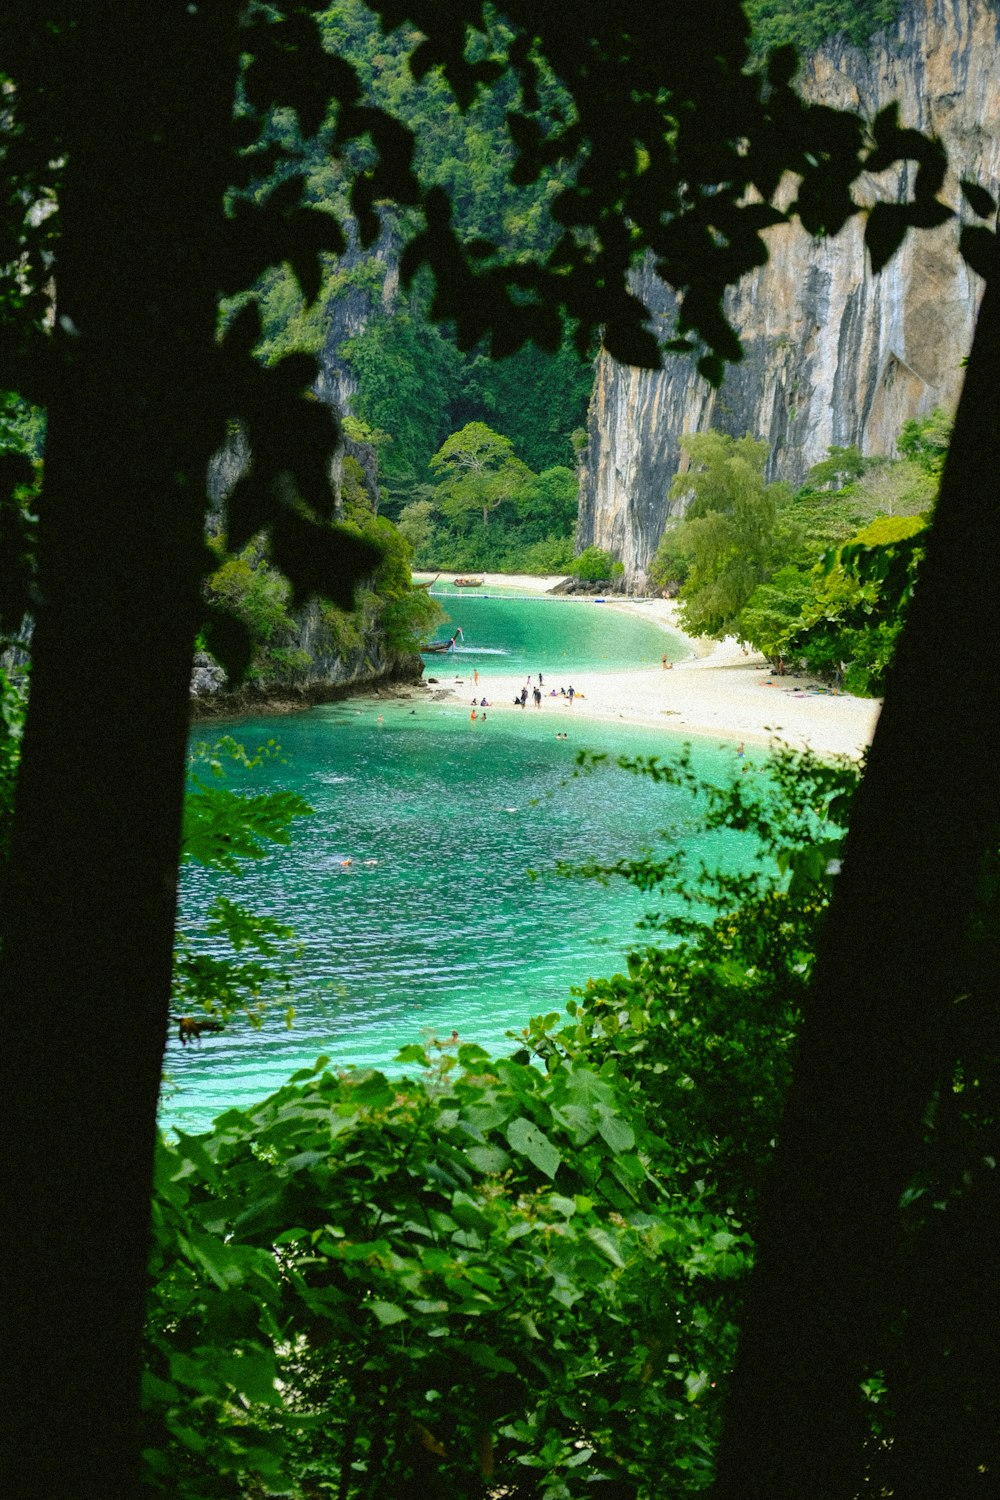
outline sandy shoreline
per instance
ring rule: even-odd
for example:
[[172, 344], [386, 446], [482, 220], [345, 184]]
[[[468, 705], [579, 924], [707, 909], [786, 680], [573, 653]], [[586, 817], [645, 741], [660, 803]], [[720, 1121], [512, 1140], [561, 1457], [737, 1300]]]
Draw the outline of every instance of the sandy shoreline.
[[[541, 709], [536, 709], [530, 697], [524, 710], [514, 706], [513, 698], [525, 683], [522, 675], [492, 676], [481, 685], [497, 714], [545, 714], [553, 720], [553, 732], [561, 732], [573, 720], [608, 721], [663, 728], [686, 735], [765, 745], [779, 741], [798, 747], [807, 746], [818, 753], [856, 756], [871, 740], [880, 707], [878, 701], [831, 693], [810, 676], [774, 676], [762, 656], [744, 651], [733, 637], [720, 642], [690, 639], [676, 625], [676, 605], [672, 600], [608, 600], [601, 608], [640, 613], [680, 638], [689, 653], [667, 670], [657, 663], [622, 671], [584, 672], [563, 682], [545, 679]], [[502, 585], [544, 594], [560, 579], [486, 574], [483, 587]], [[472, 695], [472, 667], [461, 684], [441, 681], [434, 695], [468, 703]], [[565, 698], [549, 696], [551, 688], [571, 685], [580, 695], [571, 706]], [[449, 582], [454, 575], [441, 574], [442, 581]]]

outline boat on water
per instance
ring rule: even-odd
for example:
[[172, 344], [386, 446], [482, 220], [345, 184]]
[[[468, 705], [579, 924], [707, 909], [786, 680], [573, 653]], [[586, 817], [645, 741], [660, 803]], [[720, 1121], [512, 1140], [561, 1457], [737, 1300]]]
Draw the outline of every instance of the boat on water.
[[482, 577], [457, 577], [453, 580], [455, 587], [465, 587], [469, 588], [482, 586], [484, 581]]
[[457, 627], [453, 635], [447, 641], [426, 643], [420, 647], [421, 654], [442, 654], [456, 651], [456, 641], [460, 638], [464, 641], [464, 634], [461, 627]]

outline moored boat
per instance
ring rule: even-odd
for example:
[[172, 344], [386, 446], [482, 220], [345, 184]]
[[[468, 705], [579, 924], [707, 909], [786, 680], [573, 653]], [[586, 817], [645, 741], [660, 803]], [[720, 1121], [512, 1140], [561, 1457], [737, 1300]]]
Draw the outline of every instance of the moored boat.
[[456, 577], [453, 584], [457, 587], [482, 587], [484, 580], [480, 577]]
[[464, 643], [464, 633], [459, 625], [448, 641], [427, 643], [421, 646], [420, 650], [422, 654], [439, 654], [456, 651], [456, 642], [460, 636]]

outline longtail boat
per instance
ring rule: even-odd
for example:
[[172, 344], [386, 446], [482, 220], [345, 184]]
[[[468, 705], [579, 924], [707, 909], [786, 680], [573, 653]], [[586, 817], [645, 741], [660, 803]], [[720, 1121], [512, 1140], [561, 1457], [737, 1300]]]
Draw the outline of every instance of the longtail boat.
[[456, 577], [453, 584], [457, 587], [482, 587], [484, 580], [480, 577]]
[[419, 648], [422, 654], [441, 654], [454, 651], [459, 637], [464, 641], [464, 633], [459, 625], [449, 640], [444, 642], [435, 642], [423, 645]]

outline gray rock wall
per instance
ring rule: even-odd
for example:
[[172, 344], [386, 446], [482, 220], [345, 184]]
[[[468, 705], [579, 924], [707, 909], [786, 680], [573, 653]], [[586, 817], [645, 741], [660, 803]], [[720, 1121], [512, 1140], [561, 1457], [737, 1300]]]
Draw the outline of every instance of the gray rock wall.
[[[912, 234], [880, 276], [871, 276], [863, 246], [863, 221], [857, 215], [830, 241], [814, 241], [795, 225], [780, 226], [769, 233], [770, 261], [732, 291], [726, 304], [743, 341], [745, 361], [730, 369], [717, 392], [698, 376], [691, 358], [669, 355], [662, 371], [642, 371], [620, 365], [603, 352], [598, 356], [581, 490], [578, 546], [599, 545], [622, 559], [630, 587], [641, 588], [671, 507], [667, 493], [681, 464], [680, 435], [712, 427], [767, 439], [771, 453], [769, 477], [798, 483], [831, 445], [857, 445], [866, 455], [892, 454], [900, 424], [939, 405], [954, 409], [960, 391], [963, 359], [970, 345], [981, 285], [957, 253], [958, 224]], [[1000, 176], [1000, 3], [996, 0], [910, 0], [894, 29], [874, 39], [866, 53], [840, 42], [824, 48], [805, 67], [802, 86], [811, 97], [872, 116], [897, 99], [902, 123], [942, 137], [953, 169], [943, 196], [959, 209], [958, 176], [972, 177], [996, 195]], [[672, 325], [673, 294], [647, 269], [637, 286], [666, 329]], [[885, 179], [870, 182], [871, 196], [895, 196]]]
[[231, 691], [225, 672], [209, 653], [196, 653], [191, 682], [192, 705], [196, 717], [242, 711], [270, 703], [306, 703], [331, 700], [384, 683], [418, 681], [423, 671], [422, 658], [416, 654], [399, 654], [388, 650], [380, 633], [368, 630], [359, 646], [338, 650], [331, 649], [319, 602], [314, 600], [296, 615], [297, 631], [292, 645], [307, 656], [308, 664], [285, 672], [261, 685], [249, 684]]

